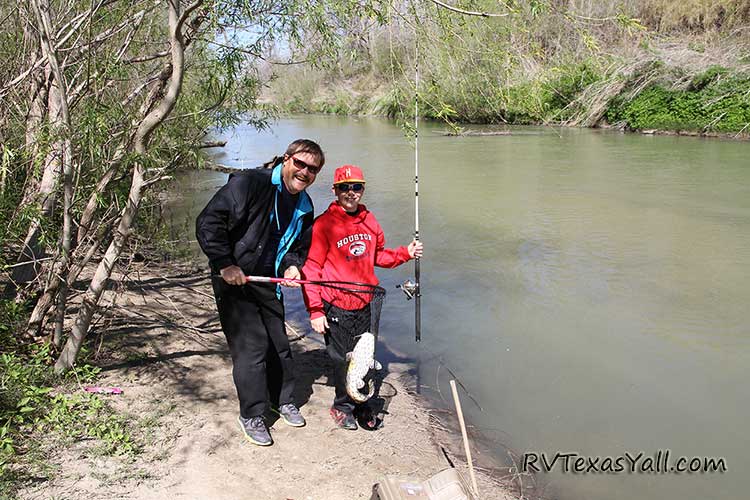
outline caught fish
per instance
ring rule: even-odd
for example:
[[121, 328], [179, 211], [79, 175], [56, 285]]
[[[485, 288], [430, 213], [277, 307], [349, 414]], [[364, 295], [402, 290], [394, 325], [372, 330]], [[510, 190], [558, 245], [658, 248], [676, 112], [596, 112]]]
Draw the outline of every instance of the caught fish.
[[370, 379], [367, 395], [360, 390], [365, 387], [365, 377], [371, 369], [379, 370], [383, 367], [378, 361], [374, 359], [375, 341], [375, 337], [371, 332], [366, 332], [361, 335], [354, 348], [351, 352], [347, 354], [348, 365], [346, 379], [346, 388], [347, 392], [352, 399], [358, 403], [362, 403], [368, 400], [374, 393], [374, 383]]

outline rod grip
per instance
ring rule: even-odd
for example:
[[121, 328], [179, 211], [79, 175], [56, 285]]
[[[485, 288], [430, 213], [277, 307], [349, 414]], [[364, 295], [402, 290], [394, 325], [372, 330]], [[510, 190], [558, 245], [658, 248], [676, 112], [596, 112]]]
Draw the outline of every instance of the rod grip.
[[420, 258], [415, 258], [415, 279], [416, 283], [415, 300], [415, 342], [421, 342], [421, 295], [420, 272]]
[[[262, 283], [279, 283], [284, 280], [277, 278], [261, 276], [246, 276], [246, 282], [251, 283], [249, 282]], [[295, 280], [290, 280], [293, 281]]]

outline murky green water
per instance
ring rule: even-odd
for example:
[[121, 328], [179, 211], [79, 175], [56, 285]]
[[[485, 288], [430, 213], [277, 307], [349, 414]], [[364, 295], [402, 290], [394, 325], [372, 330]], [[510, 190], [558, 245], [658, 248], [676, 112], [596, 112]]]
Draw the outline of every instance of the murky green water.
[[[672, 462], [679, 456], [725, 458], [728, 471], [722, 474], [564, 473], [559, 463], [552, 474], [537, 474], [539, 483], [549, 483], [548, 495], [565, 499], [746, 499], [750, 456], [746, 419], [750, 413], [750, 390], [746, 386], [750, 355], [750, 143], [673, 137], [651, 137], [585, 130], [516, 129], [511, 136], [443, 137], [439, 127], [424, 125], [420, 140], [420, 227], [427, 254], [422, 263], [423, 300], [422, 345], [413, 343], [413, 306], [393, 287], [414, 272], [411, 265], [378, 273], [389, 293], [380, 327], [389, 348], [421, 360], [420, 382], [429, 396], [449, 399], [448, 367], [483, 406], [482, 412], [463, 395], [466, 417], [492, 439], [498, 456], [506, 456], [506, 447], [520, 453], [574, 452], [591, 459], [671, 450]], [[318, 213], [331, 201], [330, 185], [334, 166], [353, 162], [363, 167], [369, 182], [365, 202], [378, 216], [391, 245], [409, 242], [413, 229], [413, 150], [397, 127], [384, 120], [325, 117], [307, 117], [281, 120], [269, 134], [237, 128], [217, 162], [252, 167], [278, 153], [295, 137], [309, 137], [323, 144], [329, 162], [311, 191]], [[196, 214], [225, 175], [203, 172], [182, 179], [185, 193], [192, 193], [177, 213]]]

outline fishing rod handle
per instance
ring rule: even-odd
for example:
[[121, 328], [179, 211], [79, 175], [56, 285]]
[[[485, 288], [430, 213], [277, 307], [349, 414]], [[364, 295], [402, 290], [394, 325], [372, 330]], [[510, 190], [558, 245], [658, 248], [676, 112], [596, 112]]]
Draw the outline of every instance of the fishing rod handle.
[[246, 276], [246, 282], [251, 283], [251, 282], [260, 283], [273, 283], [292, 282], [302, 284], [309, 283], [305, 280], [297, 279], [290, 279], [273, 277], [259, 276]]
[[415, 279], [416, 283], [415, 298], [415, 342], [421, 342], [421, 298], [420, 275], [420, 257], [415, 260]]

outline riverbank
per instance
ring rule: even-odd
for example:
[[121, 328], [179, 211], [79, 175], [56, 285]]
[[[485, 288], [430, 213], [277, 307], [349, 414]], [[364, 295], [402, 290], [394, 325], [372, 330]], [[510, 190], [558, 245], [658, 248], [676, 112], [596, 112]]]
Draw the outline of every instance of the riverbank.
[[[738, 36], [658, 36], [653, 34], [634, 45], [625, 38], [606, 51], [599, 49], [588, 55], [577, 54], [563, 59], [522, 60], [519, 67], [505, 75], [490, 76], [480, 62], [442, 75], [441, 60], [421, 62], [424, 82], [415, 89], [413, 75], [402, 74], [395, 78], [372, 69], [339, 73], [309, 68], [286, 69], [289, 77], [274, 80], [264, 98], [286, 112], [384, 116], [404, 120], [413, 115], [415, 91], [419, 94], [419, 113], [424, 119], [449, 122], [458, 127], [469, 124], [546, 125], [616, 129], [632, 132], [750, 139], [750, 44]], [[401, 62], [400, 67], [413, 67], [413, 62]]]
[[[121, 388], [122, 394], [102, 397], [127, 420], [136, 452], [120, 455], [99, 454], [93, 441], [78, 441], [64, 448], [46, 450], [51, 473], [46, 480], [32, 481], [19, 492], [19, 498], [123, 498], [138, 499], [170, 497], [191, 498], [323, 499], [327, 500], [369, 498], [374, 484], [385, 474], [425, 480], [454, 463], [468, 480], [468, 473], [457, 442], [458, 428], [450, 430], [433, 416], [413, 390], [407, 363], [390, 362], [380, 393], [387, 406], [384, 427], [376, 432], [335, 429], [327, 412], [334, 392], [328, 381], [329, 363], [322, 341], [303, 324], [288, 324], [288, 331], [295, 353], [298, 379], [295, 396], [309, 424], [300, 430], [286, 426], [280, 421], [272, 422], [273, 447], [261, 448], [248, 443], [240, 433], [236, 420], [237, 402], [231, 380], [231, 360], [216, 317], [214, 301], [206, 271], [190, 264], [157, 264], [146, 262], [134, 264], [116, 289], [108, 290], [102, 301], [104, 313], [91, 335], [92, 362], [103, 369], [97, 386]], [[481, 498], [510, 499], [518, 495], [516, 483], [498, 470], [482, 469], [478, 475]], [[483, 465], [487, 457], [475, 457]]]

